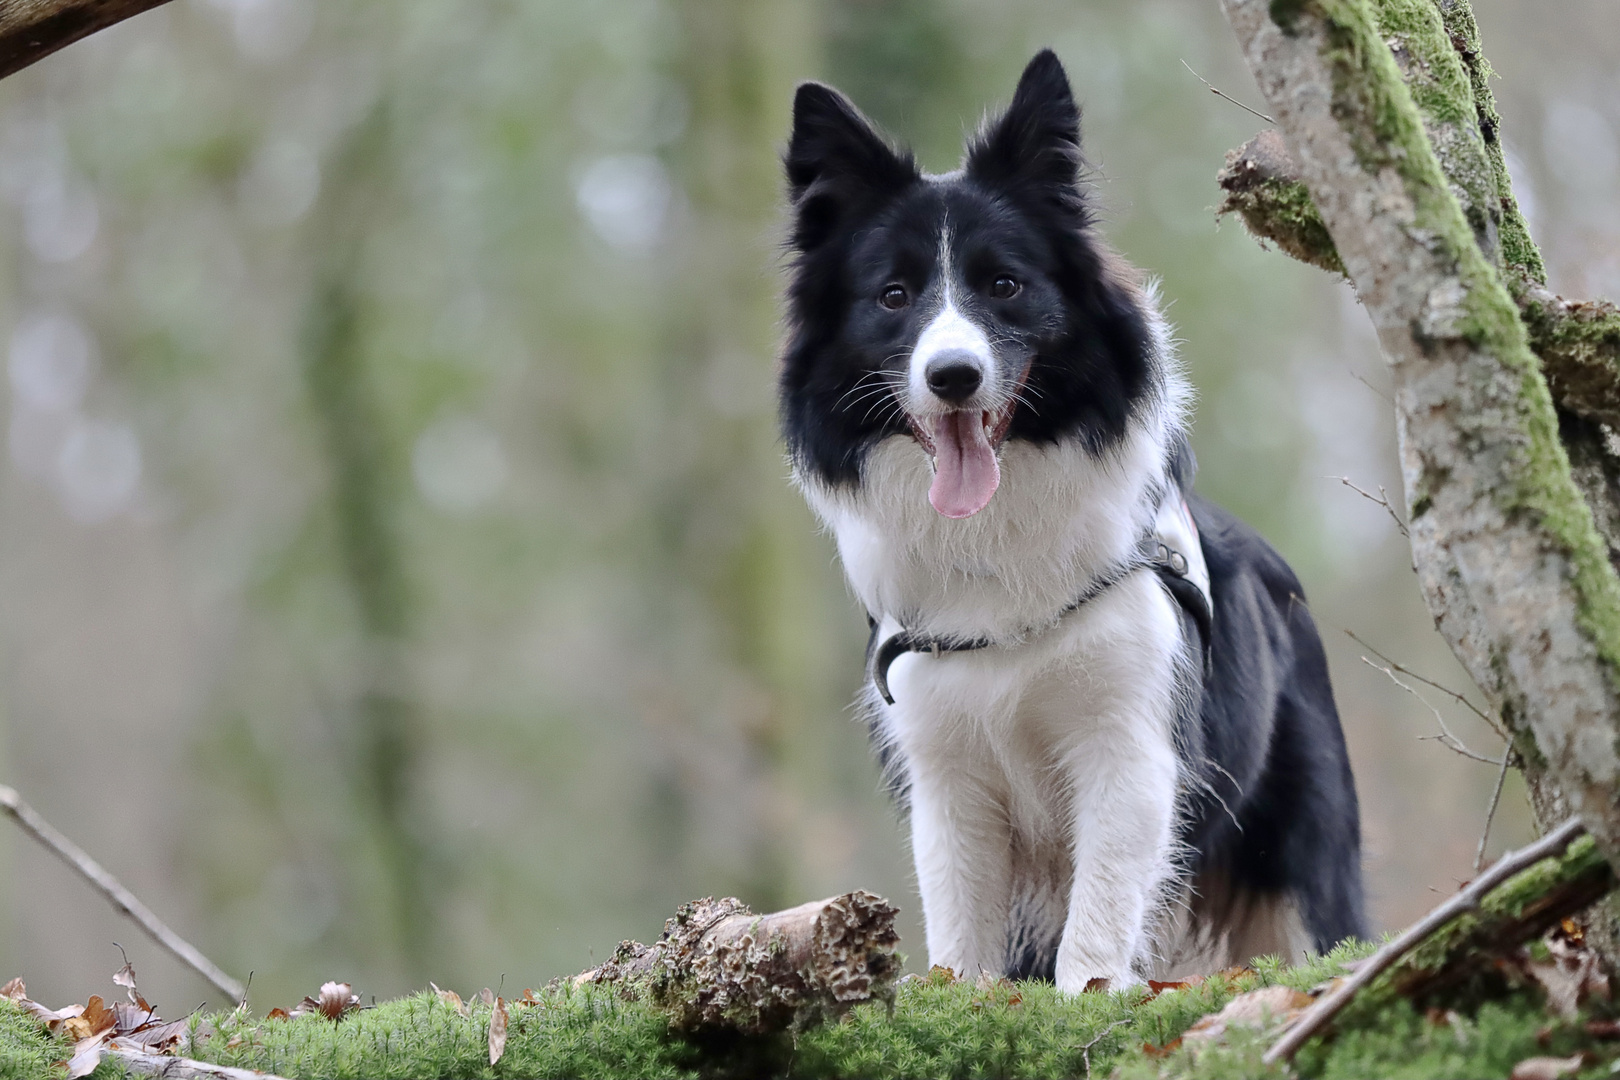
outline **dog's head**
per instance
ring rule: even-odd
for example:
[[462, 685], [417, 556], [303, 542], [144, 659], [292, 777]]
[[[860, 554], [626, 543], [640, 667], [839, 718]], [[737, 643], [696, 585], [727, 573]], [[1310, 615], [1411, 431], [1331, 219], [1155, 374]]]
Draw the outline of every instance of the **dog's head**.
[[1120, 436], [1155, 377], [1147, 318], [1139, 292], [1096, 236], [1081, 184], [1080, 113], [1056, 55], [1043, 50], [1027, 66], [1008, 109], [971, 141], [961, 170], [938, 178], [920, 173], [910, 153], [894, 151], [842, 94], [816, 82], [799, 86], [785, 162], [794, 217], [790, 244], [797, 256], [788, 293], [790, 329], [780, 387], [784, 429], [797, 466], [827, 483], [859, 483], [866, 451], [883, 438], [910, 433], [935, 463], [930, 502], [945, 517], [964, 518], [984, 509], [999, 483], [999, 449], [1006, 438], [1048, 442], [1077, 437], [1099, 453]]

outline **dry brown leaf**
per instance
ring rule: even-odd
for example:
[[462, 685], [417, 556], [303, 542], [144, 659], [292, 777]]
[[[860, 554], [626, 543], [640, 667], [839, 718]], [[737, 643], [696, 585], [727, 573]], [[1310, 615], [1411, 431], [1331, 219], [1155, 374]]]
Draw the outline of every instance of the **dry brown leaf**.
[[268, 1012], [266, 1020], [288, 1020], [291, 1018], [289, 1013], [285, 1009], [278, 1007], [274, 1007]]
[[100, 996], [91, 996], [80, 1018], [90, 1023], [90, 1033], [94, 1035], [106, 1030], [117, 1031], [117, 1015], [114, 1009], [108, 1008]]
[[1591, 1000], [1608, 1000], [1610, 996], [1609, 980], [1596, 953], [1585, 946], [1578, 926], [1572, 934], [1568, 926], [1559, 926], [1546, 937], [1545, 944], [1550, 956], [1548, 960], [1532, 960], [1528, 949], [1521, 949], [1509, 962], [1509, 966], [1516, 966], [1520, 973], [1541, 987], [1546, 995], [1549, 1012], [1568, 1021], [1576, 1017], [1579, 1005]]
[[495, 998], [488, 1031], [488, 1042], [489, 1060], [492, 1067], [498, 1062], [504, 1053], [506, 1043], [508, 1014], [503, 998]]
[[486, 987], [479, 992], [478, 997], [479, 1001], [483, 1004], [492, 1006], [495, 1001], [495, 996], [492, 990]]
[[149, 1006], [144, 1007], [123, 1002], [115, 1002], [112, 1008], [116, 1019], [115, 1032], [119, 1035], [126, 1035], [161, 1022]]
[[108, 1027], [87, 1038], [81, 1039], [76, 1042], [73, 1055], [66, 1064], [66, 1080], [75, 1080], [88, 1075], [96, 1069], [100, 1062], [106, 1041], [112, 1033], [112, 1029]]
[[106, 1032], [115, 1032], [117, 1028], [117, 1019], [115, 1011], [107, 1008], [101, 997], [93, 995], [84, 1007], [74, 1006], [79, 1012], [75, 1015], [63, 1018], [59, 1026], [53, 1024], [53, 1029], [63, 1037], [79, 1043]]
[[430, 987], [438, 996], [441, 1001], [452, 1008], [460, 1015], [464, 1017], [469, 1015], [466, 1005], [455, 991], [442, 989], [430, 981]]
[[135, 973], [132, 964], [126, 959], [124, 965], [113, 975], [112, 979], [115, 985], [125, 987], [131, 1003], [135, 1003], [138, 997]]
[[1105, 993], [1109, 991], [1111, 984], [1111, 979], [1100, 977], [1089, 979], [1081, 992], [1086, 993]]
[[112, 1045], [132, 1046], [149, 1053], [167, 1054], [176, 1049], [185, 1035], [189, 1022], [188, 1017], [168, 1023], [149, 1023], [132, 1031], [116, 1033]]
[[85, 1006], [76, 1004], [54, 1011], [28, 999], [21, 999], [18, 1004], [37, 1019], [45, 1023], [52, 1033], [57, 1033], [63, 1023], [77, 1017], [84, 1012]]
[[1182, 1045], [1182, 1039], [1179, 1037], [1161, 1046], [1146, 1042], [1142, 1043], [1142, 1050], [1148, 1057], [1157, 1059], [1167, 1057]]
[[1568, 1058], [1560, 1058], [1541, 1056], [1524, 1059], [1515, 1065], [1510, 1075], [1510, 1080], [1554, 1080], [1577, 1073], [1586, 1064], [1586, 1055], [1579, 1053]]
[[22, 977], [14, 977], [0, 987], [0, 997], [16, 1001], [26, 1000], [26, 988]]
[[1230, 1026], [1264, 1027], [1279, 1022], [1290, 1022], [1314, 1000], [1309, 995], [1285, 986], [1271, 986], [1239, 995], [1231, 1000], [1220, 1012], [1206, 1015], [1185, 1032], [1183, 1038], [1192, 1043], [1211, 1043], [1223, 1037]]
[[1197, 983], [1192, 980], [1163, 981], [1147, 980], [1148, 993], [1143, 999], [1144, 1001], [1151, 1000], [1163, 993], [1178, 990]]

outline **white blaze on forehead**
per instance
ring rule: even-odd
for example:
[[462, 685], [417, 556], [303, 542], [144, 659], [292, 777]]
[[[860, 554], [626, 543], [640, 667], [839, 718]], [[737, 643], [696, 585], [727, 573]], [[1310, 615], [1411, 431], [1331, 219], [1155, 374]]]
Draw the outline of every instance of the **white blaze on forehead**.
[[927, 385], [925, 374], [929, 361], [945, 352], [964, 352], [977, 361], [984, 384], [988, 387], [994, 376], [993, 353], [986, 333], [956, 306], [953, 293], [954, 268], [950, 256], [950, 232], [947, 224], [941, 231], [938, 258], [938, 272], [941, 284], [942, 306], [922, 331], [912, 352], [909, 374], [909, 389], [913, 408], [921, 411], [935, 400]]

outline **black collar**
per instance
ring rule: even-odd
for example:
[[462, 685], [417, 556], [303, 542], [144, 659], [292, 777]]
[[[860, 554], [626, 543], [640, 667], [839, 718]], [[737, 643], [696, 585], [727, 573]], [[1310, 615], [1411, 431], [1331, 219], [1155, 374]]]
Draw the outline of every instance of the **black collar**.
[[[1120, 562], [1092, 581], [1076, 599], [1058, 612], [1049, 625], [1053, 624], [1101, 595], [1139, 570], [1152, 569], [1158, 574], [1172, 596], [1195, 623], [1202, 640], [1206, 671], [1208, 666], [1211, 640], [1212, 616], [1209, 598], [1187, 576], [1189, 565], [1186, 556], [1170, 547], [1150, 531], [1138, 543], [1132, 556]], [[895, 704], [886, 679], [890, 665], [904, 653], [913, 652], [937, 656], [944, 653], [980, 650], [999, 643], [988, 636], [970, 639], [918, 634], [904, 628], [879, 642], [877, 620], [869, 614], [871, 636], [868, 646], [868, 674], [886, 704]], [[1036, 631], [1032, 630], [1007, 645], [1015, 644]]]

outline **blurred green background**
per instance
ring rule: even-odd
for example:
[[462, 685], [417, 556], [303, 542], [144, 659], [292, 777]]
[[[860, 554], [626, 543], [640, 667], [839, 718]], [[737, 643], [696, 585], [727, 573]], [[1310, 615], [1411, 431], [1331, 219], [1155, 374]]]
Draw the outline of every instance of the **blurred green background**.
[[[0, 775], [233, 974], [253, 976], [255, 1007], [288, 1004], [331, 977], [381, 997], [421, 986], [533, 985], [587, 967], [625, 937], [649, 938], [682, 900], [731, 893], [764, 910], [863, 886], [897, 900], [913, 964], [924, 959], [908, 851], [848, 705], [860, 677], [865, 620], [842, 586], [832, 548], [788, 484], [772, 411], [783, 223], [777, 160], [796, 80], [834, 81], [938, 172], [954, 167], [961, 142], [1040, 45], [1055, 46], [1076, 82], [1106, 235], [1159, 276], [1199, 397], [1200, 487], [1256, 524], [1300, 569], [1328, 644], [1363, 799], [1368, 877], [1377, 927], [1401, 925], [1469, 875], [1494, 771], [1440, 747], [1434, 713], [1366, 664], [1344, 630], [1458, 689], [1466, 684], [1422, 611], [1402, 540], [1383, 511], [1335, 479], [1398, 491], [1382, 360], [1349, 290], [1213, 220], [1215, 169], [1261, 122], [1206, 90], [1184, 66], [1259, 104], [1214, 1], [640, 0], [176, 0], [0, 83], [0, 343], [6, 350], [7, 463], [0, 467]], [[1479, 0], [1521, 195], [1564, 292], [1620, 296], [1620, 9], [1607, 0], [1538, 5]], [[177, 1013], [210, 993], [8, 825], [0, 828], [0, 978], [23, 974], [34, 997], [60, 1004], [106, 990], [123, 942], [150, 999]], [[1510, 784], [1491, 850], [1529, 835], [1522, 793]], [[1500, 752], [1480, 725], [1428, 694], [1474, 750]]]

